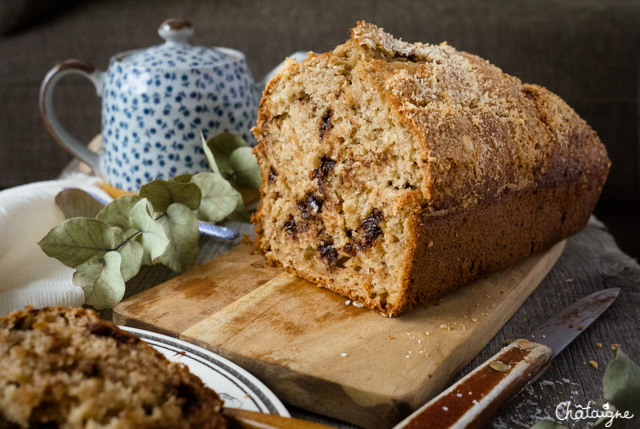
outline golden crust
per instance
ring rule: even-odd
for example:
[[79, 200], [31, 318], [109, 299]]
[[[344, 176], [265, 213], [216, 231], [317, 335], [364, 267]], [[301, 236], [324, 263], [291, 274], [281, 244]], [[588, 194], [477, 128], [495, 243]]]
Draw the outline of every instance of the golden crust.
[[[449, 46], [402, 42], [372, 24], [357, 22], [347, 42], [324, 54], [311, 56], [301, 64], [291, 60], [266, 88], [254, 133], [260, 144], [254, 149], [262, 169], [262, 201], [254, 218], [260, 249], [275, 262], [309, 280], [391, 316], [472, 280], [478, 275], [454, 275], [451, 270], [420, 269], [431, 264], [415, 255], [436, 260], [433, 249], [425, 253], [425, 216], [432, 213], [441, 225], [449, 217], [460, 220], [460, 214], [471, 213], [474, 220], [466, 222], [488, 237], [486, 214], [496, 217], [496, 206], [507, 210], [494, 233], [512, 237], [511, 247], [520, 259], [530, 254], [522, 249], [544, 249], [583, 227], [598, 197], [611, 163], [596, 133], [561, 99], [540, 86], [525, 84], [482, 59]], [[456, 235], [450, 245], [463, 253], [450, 256], [455, 260], [468, 260], [473, 253], [476, 265], [488, 267], [482, 274], [514, 262], [513, 251], [496, 252], [487, 241], [486, 248], [470, 246]], [[382, 215], [376, 226], [382, 229], [384, 243], [374, 241], [371, 247], [361, 246], [351, 235], [377, 209]], [[526, 205], [552, 204], [545, 216], [529, 217], [525, 227], [515, 214], [514, 198]], [[575, 208], [567, 226], [556, 230], [554, 237], [542, 234], [546, 222], [564, 222], [566, 198]], [[313, 183], [322, 160], [332, 161], [332, 176], [322, 185]], [[334, 261], [354, 257], [362, 263], [348, 274], [340, 274]], [[304, 198], [312, 197], [324, 204], [322, 213], [304, 212]], [[287, 178], [270, 181], [274, 166]], [[537, 190], [558, 188], [541, 199]], [[571, 182], [576, 195], [561, 194]], [[517, 239], [519, 231], [535, 240]], [[361, 253], [350, 253], [354, 240]], [[453, 221], [447, 221], [450, 228], [464, 228]], [[562, 201], [553, 201], [548, 195], [561, 196]], [[386, 292], [380, 285], [392, 281]], [[426, 282], [425, 271], [435, 278]], [[450, 263], [453, 270], [465, 268]], [[398, 163], [395, 170], [388, 159]], [[296, 151], [300, 160], [287, 151]], [[447, 287], [431, 287], [439, 282]], [[587, 186], [590, 192], [577, 192]], [[377, 269], [371, 263], [381, 261]]]
[[[606, 152], [594, 131], [559, 97], [536, 85], [523, 85], [519, 79], [505, 74], [498, 68], [477, 56], [458, 51], [447, 45], [411, 44], [397, 40], [374, 25], [360, 22], [352, 30], [351, 40], [345, 44], [366, 47], [373, 69], [383, 77], [383, 86], [399, 116], [410, 120], [415, 134], [422, 144], [424, 164], [423, 195], [433, 210], [465, 207], [499, 195], [506, 189], [513, 191], [522, 190], [536, 183], [546, 174], [552, 160], [587, 166], [593, 158], [606, 162]], [[585, 147], [575, 148], [570, 145], [571, 136], [579, 133], [589, 135], [590, 139]], [[387, 61], [398, 57], [408, 57], [407, 62]]]

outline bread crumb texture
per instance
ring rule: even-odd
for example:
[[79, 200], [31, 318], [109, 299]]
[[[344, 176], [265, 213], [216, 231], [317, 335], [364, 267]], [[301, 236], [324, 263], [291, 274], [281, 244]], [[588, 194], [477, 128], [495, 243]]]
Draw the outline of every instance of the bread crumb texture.
[[49, 427], [70, 428], [225, 428], [225, 423], [220, 413], [222, 401], [215, 392], [208, 388], [183, 365], [171, 361], [135, 336], [98, 317], [92, 310], [56, 307], [37, 310], [27, 308], [0, 319], [0, 427], [15, 428]]
[[[482, 59], [449, 46], [402, 42], [371, 23], [357, 22], [349, 40], [331, 52], [311, 55], [302, 64], [290, 59], [266, 87], [254, 133], [259, 143], [255, 150], [262, 173], [261, 203], [254, 219], [260, 247], [269, 259], [305, 278], [388, 315], [394, 315], [549, 246], [584, 227], [610, 167], [606, 152], [594, 131], [558, 97], [540, 86], [524, 84]], [[547, 205], [571, 195], [576, 209]], [[469, 231], [456, 237], [454, 229], [465, 223]], [[495, 258], [483, 259], [499, 247], [501, 253]], [[549, 233], [540, 232], [542, 221], [548, 223]], [[484, 220], [500, 215], [491, 223]]]

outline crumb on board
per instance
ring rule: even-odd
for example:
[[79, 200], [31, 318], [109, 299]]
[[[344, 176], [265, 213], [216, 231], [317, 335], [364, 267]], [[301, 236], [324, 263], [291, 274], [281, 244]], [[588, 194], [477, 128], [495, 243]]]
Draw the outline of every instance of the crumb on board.
[[601, 343], [597, 343], [595, 344], [596, 348], [600, 349], [602, 348], [602, 344]]
[[472, 318], [471, 321], [475, 323], [479, 322], [478, 321], [478, 319], [476, 318]]
[[592, 367], [593, 366], [596, 370], [599, 369], [599, 367], [598, 363], [593, 360], [590, 360], [589, 363]]
[[347, 353], [343, 352], [342, 354], [341, 352], [341, 357], [346, 357], [349, 355]]
[[610, 348], [611, 348], [612, 351], [616, 350], [616, 349], [621, 347], [623, 345], [619, 344], [612, 344]]

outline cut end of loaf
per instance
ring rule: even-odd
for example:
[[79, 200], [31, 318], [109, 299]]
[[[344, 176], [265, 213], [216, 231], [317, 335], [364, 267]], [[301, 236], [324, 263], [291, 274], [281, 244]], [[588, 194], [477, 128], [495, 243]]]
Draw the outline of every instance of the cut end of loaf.
[[[263, 184], [261, 202], [255, 217], [260, 247], [269, 259], [300, 276], [387, 315], [394, 315], [452, 289], [415, 283], [417, 245], [430, 245], [424, 239], [427, 215], [441, 216], [467, 210], [508, 193], [526, 192], [572, 169], [554, 160], [573, 157], [567, 165], [584, 165], [594, 151], [564, 143], [579, 129], [586, 146], [597, 146], [600, 170], [608, 168], [608, 159], [596, 135], [569, 107], [542, 88], [523, 84], [485, 61], [447, 46], [404, 43], [371, 24], [360, 22], [351, 30], [351, 39], [331, 52], [319, 55], [313, 54], [301, 64], [289, 59], [282, 71], [268, 84], [261, 103], [258, 122], [253, 131], [259, 143], [255, 150], [260, 164]], [[541, 100], [548, 100], [556, 111], [553, 116], [540, 113]], [[551, 118], [561, 117], [562, 127], [551, 124]]]
[[262, 104], [260, 121], [254, 132], [261, 143], [256, 151], [262, 168], [263, 194], [257, 220], [262, 233], [261, 246], [270, 258], [310, 280], [383, 312], [391, 311], [403, 297], [403, 276], [408, 237], [412, 230], [412, 213], [419, 205], [423, 175], [419, 148], [401, 143], [416, 139], [401, 123], [378, 88], [380, 84], [367, 73], [368, 63], [354, 56], [324, 54], [311, 57], [304, 65], [290, 62], [283, 78], [270, 84], [268, 97]]

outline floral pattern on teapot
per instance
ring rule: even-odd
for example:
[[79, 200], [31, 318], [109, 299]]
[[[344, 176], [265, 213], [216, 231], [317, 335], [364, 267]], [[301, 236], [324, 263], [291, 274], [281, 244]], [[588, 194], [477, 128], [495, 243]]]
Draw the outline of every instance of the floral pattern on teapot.
[[[119, 190], [137, 192], [142, 185], [156, 178], [166, 179], [186, 173], [196, 173], [208, 169], [202, 147], [201, 134], [207, 139], [223, 132], [230, 132], [242, 136], [252, 147], [257, 143], [250, 131], [257, 119], [258, 102], [266, 81], [276, 73], [280, 65], [256, 85], [243, 53], [229, 48], [192, 46], [188, 42], [194, 31], [187, 21], [180, 19], [169, 19], [162, 23], [158, 31], [165, 43], [145, 49], [129, 51], [112, 57], [108, 71], [104, 72], [81, 60], [70, 59], [57, 63], [46, 75], [41, 85], [39, 107], [46, 126], [56, 141], [87, 165], [110, 186]], [[75, 73], [90, 80], [102, 98], [102, 155], [90, 150], [65, 129], [56, 117], [53, 100], [54, 89], [61, 78]], [[297, 52], [291, 56], [302, 62], [308, 53]]]
[[166, 39], [166, 43], [149, 49], [122, 54], [113, 58], [106, 76], [103, 98], [102, 131], [104, 153], [101, 159], [101, 170], [107, 182], [120, 189], [134, 190], [155, 178], [166, 179], [185, 173], [192, 173], [208, 169], [202, 148], [201, 133], [207, 138], [225, 131], [239, 135], [252, 145], [256, 143], [249, 129], [255, 124], [258, 106], [258, 98], [252, 76], [241, 52], [223, 48], [212, 49], [188, 45], [187, 40], [192, 32], [167, 31], [159, 33]]
[[[107, 182], [120, 189], [136, 189], [155, 178], [165, 179], [187, 172], [203, 171], [208, 169], [202, 149], [200, 132], [207, 138], [224, 131], [228, 131], [239, 135], [252, 145], [256, 143], [250, 129], [256, 121], [258, 99], [254, 94], [254, 84], [244, 60], [233, 63], [219, 61], [215, 64], [209, 64], [194, 52], [190, 54], [176, 50], [175, 54], [184, 56], [194, 68], [145, 70], [138, 67], [129, 72], [114, 59], [109, 69], [103, 96], [103, 122], [102, 126], [105, 151], [101, 160], [103, 173]], [[145, 60], [154, 65], [172, 67], [173, 60], [147, 54]]]

